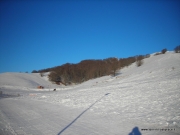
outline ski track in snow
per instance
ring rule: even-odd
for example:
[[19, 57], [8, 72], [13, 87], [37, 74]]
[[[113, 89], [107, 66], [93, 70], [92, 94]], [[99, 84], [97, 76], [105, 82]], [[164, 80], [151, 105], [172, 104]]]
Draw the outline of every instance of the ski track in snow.
[[[180, 134], [180, 58], [180, 54], [176, 54], [172, 52], [168, 52], [168, 53], [144, 59], [144, 64], [140, 67], [136, 67], [135, 63], [128, 67], [121, 69], [120, 74], [114, 77], [108, 76], [90, 80], [78, 85], [63, 87], [58, 87], [47, 82], [47, 79], [40, 77], [36, 74], [32, 75], [24, 75], [21, 73], [15, 73], [16, 78], [17, 77], [24, 82], [20, 83], [15, 81], [10, 84], [12, 80], [11, 78], [12, 74], [10, 73], [4, 74], [0, 76], [0, 89], [3, 93], [0, 98], [0, 124], [1, 128], [0, 133], [4, 134], [21, 135], [32, 135], [36, 134], [41, 135], [67, 135], [71, 134], [76, 135], [82, 135], [86, 134], [91, 135], [111, 135], [109, 134], [116, 135], [124, 134], [128, 135], [132, 131], [134, 127], [138, 127], [141, 134], [146, 135], [154, 134], [155, 135], [176, 135]], [[142, 131], [141, 129], [175, 129], [175, 131]], [[44, 84], [46, 86], [45, 90], [39, 90], [35, 89], [36, 82]], [[51, 91], [56, 87], [57, 87], [55, 92]], [[34, 79], [28, 81], [29, 77]]]

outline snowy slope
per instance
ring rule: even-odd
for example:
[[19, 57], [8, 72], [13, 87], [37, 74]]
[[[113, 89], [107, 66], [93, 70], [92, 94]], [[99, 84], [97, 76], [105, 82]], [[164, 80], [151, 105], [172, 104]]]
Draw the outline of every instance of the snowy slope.
[[[136, 126], [143, 135], [175, 135], [180, 134], [180, 59], [180, 55], [173, 52], [168, 52], [165, 54], [159, 55], [144, 59], [144, 64], [140, 67], [136, 67], [135, 63], [120, 70], [120, 74], [114, 77], [106, 76], [88, 81], [78, 85], [58, 88], [56, 92], [48, 91], [42, 91], [38, 92], [32, 91], [24, 93], [21, 91], [15, 90], [22, 96], [10, 98], [1, 98], [0, 102], [0, 106], [2, 109], [0, 116], [9, 128], [2, 124], [2, 132], [5, 128], [10, 133], [18, 134], [20, 129], [25, 134], [42, 134], [69, 135], [67, 134], [76, 135], [90, 134], [95, 135], [110, 135], [108, 134], [117, 135], [123, 134], [126, 135], [135, 132], [135, 135], [139, 135]], [[15, 81], [9, 85], [11, 86], [28, 87], [33, 87], [36, 85], [31, 81], [38, 76], [21, 74], [19, 78], [23, 78], [20, 83]], [[7, 74], [7, 73], [1, 78], [0, 83], [2, 85], [10, 83], [8, 77], [16, 79], [15, 74], [17, 77], [20, 73]], [[2, 89], [3, 93], [9, 93], [10, 88]], [[6, 115], [13, 117], [18, 117], [18, 119], [9, 120]], [[25, 111], [17, 114], [18, 108]], [[24, 106], [29, 106], [32, 112], [28, 113], [28, 108]], [[20, 121], [22, 119], [28, 116], [29, 114], [29, 120], [27, 119]], [[144, 131], [140, 129], [151, 129], [153, 130]], [[162, 131], [163, 129], [170, 130], [172, 131]], [[26, 127], [27, 123], [29, 125], [28, 130]], [[14, 126], [16, 122], [19, 126]], [[46, 82], [41, 81], [42, 84]], [[52, 108], [50, 110], [45, 108]]]
[[4, 73], [0, 74], [0, 85], [1, 87], [16, 88], [22, 89], [23, 88], [32, 88], [36, 89], [38, 85], [44, 86], [46, 88], [53, 87], [51, 86], [55, 87], [56, 86], [57, 88], [57, 85], [53, 85], [48, 79], [48, 73], [44, 74], [44, 75], [42, 78], [39, 73], [14, 73], [8, 72], [10, 73]]

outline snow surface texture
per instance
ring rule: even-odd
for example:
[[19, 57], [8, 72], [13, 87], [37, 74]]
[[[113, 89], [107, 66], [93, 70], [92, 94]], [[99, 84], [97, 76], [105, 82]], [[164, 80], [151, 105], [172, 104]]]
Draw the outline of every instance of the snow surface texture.
[[[0, 134], [5, 135], [55, 135], [127, 135], [180, 135], [180, 55], [173, 52], [169, 52], [163, 54], [144, 59], [144, 64], [137, 68], [135, 63], [134, 63], [128, 67], [121, 69], [118, 75], [114, 77], [110, 76], [106, 76], [88, 81], [78, 85], [68, 86], [59, 86], [52, 84], [48, 81], [47, 76], [42, 77], [38, 74], [14, 73], [6, 73], [0, 74], [0, 109]], [[45, 89], [41, 90], [35, 89], [39, 85], [45, 86]], [[55, 92], [52, 90], [56, 88]], [[172, 130], [170, 131], [163, 131], [165, 130]], [[142, 129], [148, 129], [146, 131]]]

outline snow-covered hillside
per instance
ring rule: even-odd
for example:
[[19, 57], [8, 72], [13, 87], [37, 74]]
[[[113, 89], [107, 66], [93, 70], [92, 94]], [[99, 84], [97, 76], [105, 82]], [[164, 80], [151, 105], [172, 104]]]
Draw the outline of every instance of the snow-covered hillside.
[[37, 86], [41, 86], [40, 85], [45, 87], [45, 89], [47, 89], [53, 87], [57, 87], [57, 85], [53, 85], [48, 79], [48, 73], [44, 73], [42, 77], [41, 76], [39, 73], [15, 73], [7, 72], [9, 73], [4, 73], [0, 74], [0, 86], [5, 88], [22, 89], [37, 89]]
[[[128, 67], [121, 69], [118, 75], [114, 77], [110, 76], [106, 76], [99, 78], [90, 80], [81, 84], [67, 87], [57, 87], [41, 77], [37, 74], [9, 73], [0, 74], [0, 87], [2, 92], [0, 100], [0, 122], [1, 132], [4, 134], [40, 134], [69, 135], [67, 134], [76, 135], [90, 134], [93, 135], [129, 135], [134, 133], [136, 135], [142, 134], [143, 135], [176, 135], [180, 134], [180, 54], [172, 52], [166, 52], [168, 53], [155, 56], [153, 55], [149, 58], [144, 59], [144, 64], [138, 68], [135, 63], [134, 63]], [[37, 85], [43, 85], [47, 87], [56, 88], [56, 92], [46, 90], [34, 91]], [[146, 131], [141, 129], [148, 129]]]

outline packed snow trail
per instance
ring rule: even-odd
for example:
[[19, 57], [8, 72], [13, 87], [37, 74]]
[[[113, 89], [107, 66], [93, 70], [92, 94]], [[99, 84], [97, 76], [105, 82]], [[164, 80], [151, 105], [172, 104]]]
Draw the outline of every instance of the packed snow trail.
[[[150, 128], [150, 125], [147, 123], [142, 123], [142, 119], [134, 118], [133, 117], [129, 118], [123, 114], [119, 115], [110, 113], [108, 114], [96, 114], [89, 110], [95, 108], [98, 103], [104, 99], [108, 99], [111, 94], [110, 95], [100, 98], [92, 104], [92, 105], [85, 109], [79, 109], [71, 108], [60, 105], [39, 101], [32, 99], [17, 97], [11, 98], [4, 98], [0, 100], [1, 112], [3, 116], [2, 119], [6, 122], [1, 128], [2, 133], [7, 131], [14, 135], [21, 135], [19, 134], [28, 135], [32, 135], [36, 134], [41, 135], [57, 134], [61, 135], [76, 134], [80, 135], [87, 134], [97, 135], [101, 134], [105, 135], [114, 134], [112, 135], [125, 134], [129, 134], [134, 127], [138, 126], [139, 129], [144, 128]], [[149, 131], [144, 132], [140, 131], [144, 135], [148, 135], [152, 134], [157, 135], [163, 134], [170, 135], [168, 134], [174, 135], [178, 135], [174, 132], [167, 132], [159, 131], [157, 132]], [[99, 112], [103, 110], [99, 108]], [[153, 124], [152, 127], [155, 128]], [[9, 127], [5, 127], [8, 125]]]
[[103, 98], [111, 93], [107, 93], [99, 99], [90, 106], [88, 107], [90, 108], [88, 108], [84, 111], [75, 119], [68, 125], [62, 130], [57, 134], [60, 135], [62, 133], [69, 127], [79, 118], [87, 111], [92, 107]]
[[[89, 110], [89, 109], [104, 97], [104, 96], [98, 100], [85, 110], [68, 108], [63, 106], [47, 103], [46, 103], [39, 101], [35, 101], [31, 100], [31, 101], [23, 99], [10, 98], [6, 98], [2, 99], [1, 100], [0, 104], [1, 108], [2, 119], [9, 125], [9, 129], [7, 127], [3, 126], [1, 128], [1, 133], [4, 133], [6, 131], [10, 132], [7, 134], [18, 135], [37, 135], [35, 134], [42, 135], [49, 135], [64, 134], [62, 135], [75, 134], [81, 135], [88, 134], [102, 134], [106, 135], [118, 133], [118, 130], [114, 130], [115, 128], [123, 130], [127, 128], [127, 131], [124, 131], [124, 133], [128, 134], [131, 130], [130, 128], [128, 133], [128, 127], [124, 128], [123, 126], [125, 126], [124, 124], [119, 127], [114, 127], [113, 124], [113, 120], [111, 123], [111, 119], [104, 116], [97, 115], [87, 111]], [[65, 128], [66, 126], [66, 130], [62, 130]], [[68, 126], [66, 125], [71, 125], [72, 126]], [[72, 122], [73, 119], [73, 124]]]

